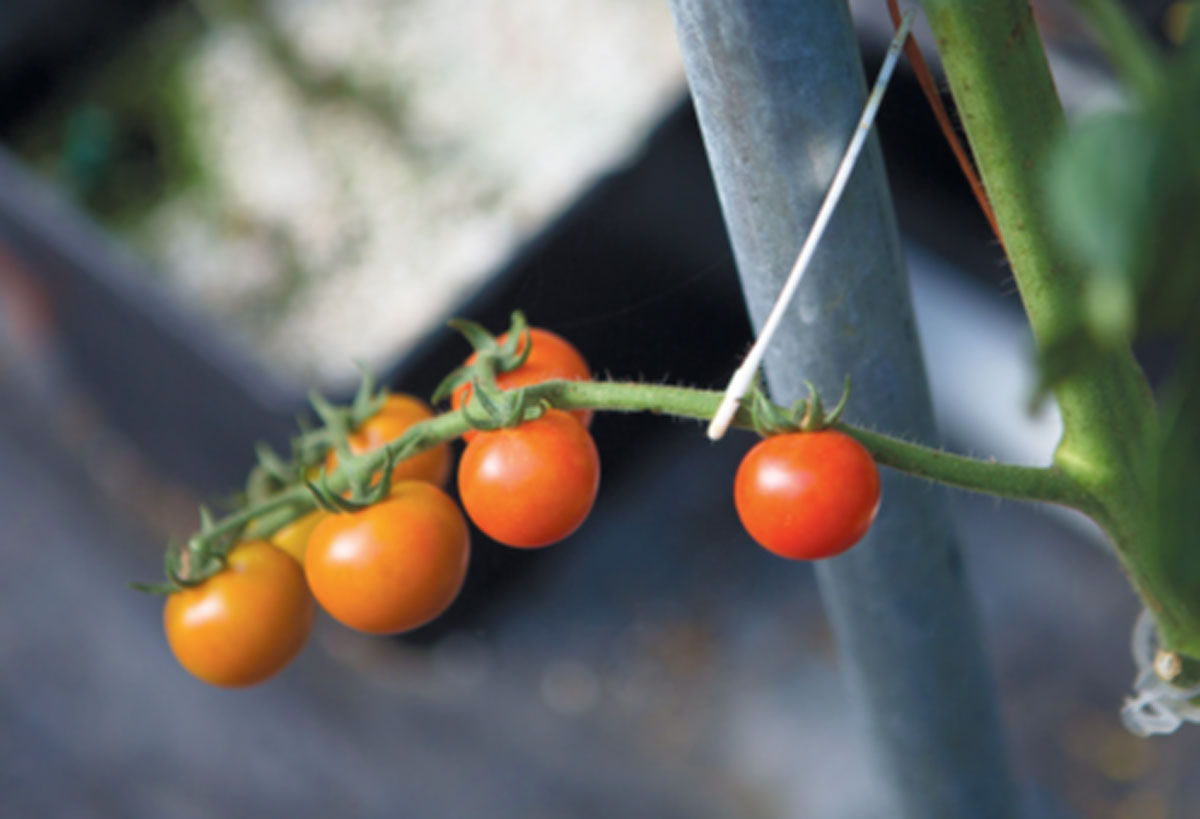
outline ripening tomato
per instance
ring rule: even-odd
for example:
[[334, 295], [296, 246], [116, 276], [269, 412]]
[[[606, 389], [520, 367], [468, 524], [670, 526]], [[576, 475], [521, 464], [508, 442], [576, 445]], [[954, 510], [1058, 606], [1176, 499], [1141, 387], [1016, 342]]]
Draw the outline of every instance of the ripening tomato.
[[460, 509], [444, 491], [425, 481], [407, 481], [393, 485], [389, 498], [358, 512], [328, 515], [311, 534], [305, 558], [305, 572], [315, 598], [332, 617], [351, 628], [374, 634], [392, 634], [410, 630], [429, 622], [448, 608], [462, 587], [469, 560], [469, 531]]
[[[530, 327], [529, 333], [532, 346], [528, 357], [522, 365], [508, 372], [498, 373], [496, 377], [497, 385], [504, 390], [536, 384], [555, 379], [576, 380], [590, 380], [591, 376], [587, 363], [575, 347], [560, 336], [548, 330]], [[470, 397], [471, 385], [467, 383], [458, 387], [451, 395], [451, 407], [457, 411]], [[592, 411], [585, 409], [571, 412], [586, 428], [591, 423]], [[470, 441], [477, 431], [471, 430], [462, 435], [465, 441]], [[473, 364], [479, 356], [473, 353], [466, 361], [467, 366]], [[523, 337], [518, 346], [518, 353], [524, 350], [525, 341]], [[509, 335], [505, 334], [497, 339], [502, 345]]]
[[[432, 409], [418, 398], [404, 394], [389, 394], [379, 412], [361, 424], [347, 439], [351, 450], [354, 454], [364, 454], [398, 438], [414, 425], [435, 417]], [[448, 478], [450, 466], [450, 453], [447, 444], [439, 445], [397, 463], [393, 471], [393, 481], [420, 480], [443, 486]], [[326, 457], [326, 469], [332, 472], [338, 465], [337, 452], [331, 449]]]
[[734, 490], [735, 504], [743, 526], [759, 544], [785, 558], [813, 560], [837, 555], [849, 549], [865, 535], [878, 511], [881, 488], [878, 470], [869, 453], [855, 439], [834, 430], [780, 434], [763, 439], [746, 454], [737, 471]]
[[238, 543], [228, 554], [226, 568], [199, 584], [168, 595], [164, 608], [164, 627], [171, 650], [186, 670], [206, 683], [236, 688], [261, 682], [281, 670], [304, 646], [313, 625], [315, 607], [305, 583], [303, 571], [292, 558], [265, 540]]
[[316, 509], [286, 524], [270, 535], [269, 540], [273, 545], [290, 555], [301, 565], [303, 565], [306, 546], [311, 533], [327, 513], [320, 509]]
[[545, 546], [567, 537], [580, 526], [589, 513], [597, 496], [600, 470], [599, 458], [592, 436], [573, 415], [552, 408], [539, 418], [514, 427], [480, 432], [467, 445], [459, 463], [458, 482], [460, 498], [469, 517], [484, 532], [497, 541], [514, 547], [529, 548]]

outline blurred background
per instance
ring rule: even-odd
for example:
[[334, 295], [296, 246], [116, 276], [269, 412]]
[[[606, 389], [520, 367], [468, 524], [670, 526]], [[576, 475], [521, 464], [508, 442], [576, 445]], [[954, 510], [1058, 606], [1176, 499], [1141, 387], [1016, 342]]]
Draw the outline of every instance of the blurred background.
[[[751, 338], [665, 5], [628, 0], [506, 3], [274, 0], [9, 0], [0, 7], [0, 600], [0, 806], [5, 816], [202, 817], [218, 815], [580, 817], [871, 817], [888, 815], [840, 675], [809, 567], [775, 560], [741, 532], [730, 499], [731, 478], [750, 436], [709, 444], [696, 424], [604, 414], [593, 423], [606, 474], [590, 521], [563, 545], [530, 554], [502, 548], [477, 533], [465, 592], [443, 619], [402, 639], [365, 638], [322, 618], [303, 656], [277, 679], [250, 691], [224, 692], [197, 683], [175, 664], [161, 635], [160, 601], [127, 590], [127, 581], [156, 579], [165, 541], [195, 528], [197, 502], [225, 497], [243, 483], [257, 439], [286, 444], [310, 385], [344, 398], [364, 362], [399, 390], [425, 395], [468, 351], [444, 320], [466, 315], [500, 330], [514, 307], [574, 341], [599, 375], [721, 386]], [[1014, 769], [1039, 815], [1163, 819], [1200, 813], [1196, 731], [1148, 741], [1126, 734], [1116, 713], [1135, 672], [1126, 646], [1138, 604], [1087, 522], [1026, 505], [951, 495], [995, 673]], [[932, 389], [946, 444], [959, 451], [1028, 463], [1046, 463], [1059, 431], [1053, 408], [1029, 417], [1030, 347], [1012, 280], [911, 75], [901, 67], [878, 123], [905, 242]], [[1074, 115], [1120, 99], [1068, 5], [1038, 4], [1061, 94]], [[891, 30], [879, 3], [852, 3], [871, 75]], [[1132, 7], [1164, 47], [1181, 31], [1188, 3], [1143, 2]]]

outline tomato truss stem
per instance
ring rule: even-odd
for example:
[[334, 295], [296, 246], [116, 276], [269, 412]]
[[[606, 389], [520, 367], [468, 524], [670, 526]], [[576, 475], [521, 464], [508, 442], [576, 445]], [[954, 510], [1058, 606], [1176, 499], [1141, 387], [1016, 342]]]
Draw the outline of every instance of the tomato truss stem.
[[[1011, 498], [1060, 504], [1094, 514], [1098, 507], [1092, 495], [1058, 468], [1022, 466], [972, 458], [921, 445], [839, 421], [832, 426], [859, 441], [881, 465], [954, 487]], [[555, 380], [524, 388], [527, 405], [543, 401], [556, 408], [625, 412], [648, 412], [708, 422], [716, 411], [722, 398], [721, 391], [645, 383]], [[471, 426], [465, 410], [459, 409], [414, 425], [401, 437], [376, 450], [353, 459], [327, 475], [326, 482], [331, 492], [340, 492], [380, 470], [389, 459], [401, 460], [463, 435]], [[263, 537], [317, 507], [310, 490], [301, 482], [214, 522], [198, 538], [215, 544], [218, 539], [251, 524], [249, 534]], [[753, 430], [752, 412], [743, 403], [734, 415], [733, 426]]]

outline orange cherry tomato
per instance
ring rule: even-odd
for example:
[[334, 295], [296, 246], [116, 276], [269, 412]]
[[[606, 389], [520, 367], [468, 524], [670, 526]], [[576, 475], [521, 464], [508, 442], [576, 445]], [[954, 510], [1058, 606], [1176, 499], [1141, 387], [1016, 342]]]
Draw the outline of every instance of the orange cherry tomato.
[[594, 503], [599, 486], [600, 462], [592, 436], [573, 415], [552, 408], [539, 418], [515, 427], [481, 432], [470, 440], [459, 463], [458, 482], [460, 498], [470, 519], [491, 538], [510, 546], [526, 548], [543, 547], [567, 537], [583, 523]]
[[290, 556], [264, 540], [241, 542], [229, 552], [225, 569], [195, 586], [170, 594], [164, 606], [164, 626], [169, 646], [184, 669], [203, 681], [217, 686], [238, 687], [260, 683], [284, 668], [303, 648], [313, 625], [315, 608], [300, 567]]
[[745, 529], [761, 546], [785, 558], [811, 560], [830, 557], [848, 550], [865, 535], [874, 519], [880, 503], [881, 484], [878, 470], [869, 453], [855, 439], [834, 430], [780, 434], [763, 439], [745, 455], [735, 476], [734, 495], [736, 509]]
[[[361, 424], [347, 439], [351, 450], [354, 454], [364, 454], [398, 438], [414, 425], [435, 417], [432, 409], [418, 398], [403, 394], [392, 394], [387, 396], [380, 411]], [[393, 481], [420, 480], [443, 486], [449, 476], [450, 464], [450, 451], [446, 443], [440, 445], [397, 463], [393, 471]], [[326, 457], [326, 470], [331, 471], [337, 467], [338, 459], [336, 451], [331, 449]]]
[[305, 572], [316, 600], [336, 620], [354, 629], [375, 634], [393, 634], [417, 628], [435, 618], [450, 606], [462, 587], [469, 560], [469, 531], [460, 509], [444, 491], [425, 481], [407, 481], [393, 485], [389, 498], [358, 512], [328, 515], [311, 534], [305, 558]]
[[319, 522], [328, 514], [321, 509], [316, 509], [286, 524], [274, 532], [268, 539], [271, 543], [291, 556], [302, 566], [304, 562], [304, 557], [308, 539]]
[[[555, 379], [578, 380], [591, 380], [591, 375], [587, 363], [575, 347], [560, 336], [548, 330], [530, 327], [529, 332], [532, 345], [529, 355], [522, 365], [508, 372], [498, 373], [496, 377], [497, 385], [504, 390], [536, 384]], [[459, 386], [451, 395], [451, 407], [458, 410], [470, 397], [471, 385], [467, 383]], [[592, 410], [572, 410], [573, 415], [586, 427], [591, 424]], [[470, 441], [477, 431], [471, 430], [463, 435], [464, 441]], [[477, 353], [472, 355], [465, 361], [468, 366], [478, 359]], [[523, 337], [518, 346], [518, 353], [524, 350], [525, 341]], [[507, 333], [496, 339], [502, 344], [509, 337]]]

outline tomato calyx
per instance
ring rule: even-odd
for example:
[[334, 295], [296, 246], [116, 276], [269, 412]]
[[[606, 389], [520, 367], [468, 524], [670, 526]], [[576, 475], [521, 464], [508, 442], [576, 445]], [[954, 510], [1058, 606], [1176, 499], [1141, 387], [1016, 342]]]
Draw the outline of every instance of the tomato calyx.
[[[534, 346], [533, 332], [520, 310], [512, 312], [510, 326], [499, 340], [478, 323], [464, 319], [452, 319], [448, 325], [462, 334], [476, 351], [468, 363], [454, 370], [440, 383], [431, 398], [434, 403], [450, 398], [461, 388], [467, 386], [467, 397], [462, 406], [464, 416], [472, 430], [488, 431], [514, 427], [542, 416], [551, 405], [544, 400], [530, 402], [524, 388], [501, 389], [496, 376], [517, 370], [528, 362]], [[455, 396], [451, 405], [456, 406], [459, 398]]]
[[301, 434], [291, 440], [293, 455], [287, 484], [297, 483], [309, 470], [321, 465], [330, 449], [336, 450], [340, 456], [349, 450], [348, 437], [382, 411], [388, 400], [388, 389], [378, 387], [373, 372], [360, 365], [361, 378], [354, 397], [348, 406], [337, 406], [315, 390], [309, 392], [309, 401], [321, 425], [313, 429], [303, 417], [299, 419], [302, 429]]
[[552, 406], [544, 398], [530, 401], [525, 389], [501, 390], [493, 382], [489, 384], [471, 380], [472, 389], [470, 397], [463, 407], [464, 416], [472, 429], [487, 431], [514, 427], [541, 417]]
[[157, 583], [130, 583], [131, 588], [145, 593], [165, 596], [200, 584], [221, 572], [226, 567], [226, 557], [242, 538], [242, 527], [225, 533], [219, 531], [207, 506], [201, 505], [199, 510], [200, 522], [200, 531], [184, 543], [173, 541], [169, 543], [164, 555], [164, 567], [165, 581]]
[[851, 384], [850, 375], [846, 376], [841, 396], [835, 406], [829, 411], [825, 410], [820, 394], [809, 380], [804, 381], [809, 393], [807, 399], [798, 399], [790, 408], [785, 409], [773, 403], [764, 390], [761, 371], [754, 380], [743, 403], [747, 405], [755, 431], [763, 438], [797, 431], [812, 432], [823, 430], [836, 424], [848, 402]]
[[436, 404], [450, 397], [455, 390], [464, 384], [476, 382], [494, 385], [496, 374], [514, 370], [525, 364], [532, 350], [532, 339], [528, 323], [523, 313], [517, 309], [511, 314], [510, 325], [502, 343], [477, 322], [465, 319], [454, 319], [448, 322], [448, 326], [462, 334], [478, 354], [473, 363], [457, 367], [439, 383], [431, 398], [431, 402]]
[[[396, 451], [389, 446], [385, 448], [385, 459], [381, 469], [381, 478], [369, 486], [363, 481], [352, 481], [351, 485], [350, 498], [338, 493], [329, 486], [327, 470], [322, 466], [315, 481], [305, 478], [304, 482], [318, 507], [333, 514], [359, 512], [386, 499], [391, 491], [393, 470], [398, 457]], [[362, 472], [354, 468], [358, 462], [366, 460], [366, 456], [352, 454], [347, 448], [343, 463], [347, 464], [352, 474]]]

